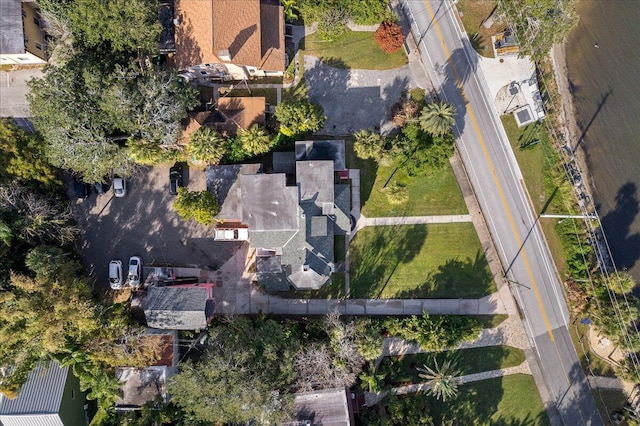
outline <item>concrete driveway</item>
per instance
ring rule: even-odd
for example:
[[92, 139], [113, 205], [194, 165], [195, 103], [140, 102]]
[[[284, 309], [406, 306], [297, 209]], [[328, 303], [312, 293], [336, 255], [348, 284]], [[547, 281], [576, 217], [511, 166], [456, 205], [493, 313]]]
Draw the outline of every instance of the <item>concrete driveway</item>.
[[[93, 193], [87, 200], [72, 200], [72, 210], [84, 232], [80, 237], [78, 250], [82, 256], [84, 266], [94, 280], [97, 287], [108, 286], [108, 262], [113, 259], [120, 259], [126, 265], [130, 256], [137, 255], [141, 256], [145, 265], [191, 266], [216, 270], [242, 246], [240, 242], [217, 242], [213, 240], [213, 228], [204, 226], [192, 221], [182, 222], [171, 206], [175, 198], [168, 191], [169, 166], [158, 166], [144, 169], [136, 176], [128, 180], [126, 197], [114, 198], [112, 189], [100, 197]], [[185, 169], [185, 182], [192, 191], [206, 189], [204, 171], [195, 168]]]
[[19, 126], [32, 131], [33, 129], [27, 119], [30, 115], [29, 106], [26, 97], [28, 90], [27, 82], [32, 78], [39, 78], [43, 76], [41, 68], [26, 69], [7, 71], [0, 71], [0, 117], [13, 117]]
[[349, 70], [333, 68], [323, 63], [317, 58], [310, 56], [304, 56], [304, 74], [310, 100], [323, 106], [327, 120], [320, 134], [337, 135], [347, 135], [361, 129], [369, 129], [378, 128], [384, 133], [395, 127], [388, 121], [388, 112], [391, 106], [400, 99], [403, 91], [416, 86], [409, 64], [397, 69], [384, 71], [362, 70]]

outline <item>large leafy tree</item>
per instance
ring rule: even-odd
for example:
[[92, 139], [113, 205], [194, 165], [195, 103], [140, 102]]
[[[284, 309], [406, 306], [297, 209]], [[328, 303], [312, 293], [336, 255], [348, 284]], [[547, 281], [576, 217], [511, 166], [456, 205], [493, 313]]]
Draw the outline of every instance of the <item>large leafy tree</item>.
[[323, 108], [319, 105], [313, 104], [306, 100], [297, 100], [299, 101], [282, 102], [276, 107], [275, 116], [280, 124], [280, 132], [287, 136], [294, 137], [316, 132], [322, 128], [326, 119], [323, 113]]
[[418, 121], [422, 130], [434, 136], [442, 136], [450, 132], [455, 122], [455, 109], [453, 105], [449, 103], [441, 101], [427, 104], [422, 110], [420, 115]]
[[521, 53], [530, 56], [536, 61], [541, 60], [549, 51], [554, 43], [561, 42], [569, 32], [577, 23], [579, 18], [575, 10], [576, 0], [504, 0], [498, 2], [498, 12], [501, 17], [509, 26], [515, 30], [516, 37], [521, 49]]
[[111, 72], [105, 73], [92, 61], [84, 60], [77, 55], [63, 67], [50, 66], [46, 69], [43, 78], [34, 80], [30, 84], [31, 91], [28, 96], [34, 116], [34, 123], [43, 136], [46, 143], [44, 150], [49, 161], [55, 166], [73, 171], [84, 176], [87, 181], [99, 182], [106, 175], [114, 173], [126, 176], [132, 172], [134, 165], [124, 148], [124, 141], [131, 138], [142, 144], [175, 147], [181, 131], [180, 121], [195, 104], [196, 98], [192, 88], [178, 80], [173, 72], [165, 71], [151, 73], [134, 66], [127, 68], [116, 66]]
[[59, 184], [56, 174], [56, 169], [47, 162], [44, 157], [44, 145], [42, 140], [36, 135], [28, 133], [17, 127], [9, 119], [0, 119], [0, 178], [5, 181], [17, 180], [23, 182], [36, 182], [45, 186], [49, 186]]
[[172, 401], [196, 420], [213, 424], [236, 424], [252, 422], [259, 424], [280, 424], [289, 417], [292, 407], [292, 400], [289, 391], [293, 378], [293, 355], [298, 349], [301, 343], [295, 333], [289, 331], [282, 325], [270, 320], [259, 319], [252, 321], [238, 317], [228, 324], [222, 324], [212, 327], [209, 333], [209, 343], [203, 359], [197, 364], [189, 362], [181, 364], [180, 372], [170, 380], [168, 390], [172, 397]]
[[114, 52], [134, 52], [140, 50], [146, 53], [155, 53], [158, 45], [161, 28], [158, 18], [157, 2], [152, 0], [78, 0], [70, 4], [68, 14], [72, 28], [77, 37], [88, 47], [98, 47], [105, 45]]

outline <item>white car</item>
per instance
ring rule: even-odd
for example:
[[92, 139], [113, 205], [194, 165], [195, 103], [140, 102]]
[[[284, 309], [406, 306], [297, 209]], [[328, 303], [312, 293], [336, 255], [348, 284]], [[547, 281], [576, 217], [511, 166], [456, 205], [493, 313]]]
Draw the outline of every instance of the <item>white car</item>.
[[109, 283], [111, 288], [115, 290], [121, 289], [123, 284], [122, 267], [122, 262], [119, 260], [112, 260], [109, 264]]
[[126, 182], [123, 178], [119, 177], [114, 177], [113, 182], [113, 189], [115, 197], [124, 197], [126, 193]]
[[130, 286], [134, 288], [138, 288], [141, 284], [142, 272], [142, 259], [138, 256], [132, 256], [129, 260], [128, 277], [127, 279]]

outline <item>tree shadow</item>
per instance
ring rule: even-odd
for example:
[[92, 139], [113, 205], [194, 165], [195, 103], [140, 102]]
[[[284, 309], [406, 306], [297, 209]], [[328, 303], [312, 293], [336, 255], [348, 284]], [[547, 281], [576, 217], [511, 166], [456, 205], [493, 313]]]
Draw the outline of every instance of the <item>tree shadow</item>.
[[445, 64], [436, 64], [436, 72], [444, 78], [438, 96], [443, 99], [445, 99], [454, 106], [456, 113], [456, 125], [454, 128], [454, 134], [459, 135], [463, 133], [465, 123], [466, 107], [468, 100], [464, 92], [464, 84], [475, 74], [478, 67], [479, 58], [468, 38], [462, 38], [461, 40], [464, 46], [453, 51]]
[[402, 226], [380, 226], [362, 230], [355, 237], [356, 244], [351, 244], [351, 266], [350, 277], [352, 298], [379, 298], [390, 283], [391, 285], [394, 274], [399, 266], [411, 262], [420, 251], [427, 237], [427, 227], [423, 225], [404, 225]]
[[174, 65], [178, 70], [183, 69], [203, 62], [203, 56], [200, 44], [194, 35], [194, 27], [188, 14], [185, 13], [179, 9], [179, 5], [177, 5], [175, 18], [180, 24], [175, 27], [175, 42], [176, 52], [173, 59]]
[[625, 269], [629, 269], [633, 268], [640, 257], [640, 233], [630, 234], [632, 224], [640, 211], [636, 185], [632, 182], [628, 182], [620, 187], [615, 198], [616, 204], [615, 209], [607, 213], [601, 220], [603, 227], [608, 239], [613, 257], [618, 268]]
[[479, 54], [481, 54], [486, 48], [485, 43], [485, 39], [477, 32], [475, 33], [468, 33], [468, 37], [474, 50]]
[[482, 251], [478, 250], [474, 258], [467, 257], [464, 261], [457, 258], [447, 260], [444, 264], [439, 266], [436, 272], [430, 273], [422, 284], [416, 288], [398, 293], [398, 298], [413, 298], [417, 297], [424, 298], [477, 298], [489, 295], [495, 290], [493, 283], [493, 277], [489, 268], [487, 260]]

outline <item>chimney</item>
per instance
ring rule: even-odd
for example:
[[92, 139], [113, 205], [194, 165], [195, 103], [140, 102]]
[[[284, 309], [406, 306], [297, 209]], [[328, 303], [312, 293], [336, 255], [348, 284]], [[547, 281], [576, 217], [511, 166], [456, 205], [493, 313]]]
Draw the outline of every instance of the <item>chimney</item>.
[[230, 62], [231, 60], [230, 54], [228, 49], [223, 49], [225, 50], [221, 50], [218, 52], [218, 56], [221, 61], [225, 61]]

